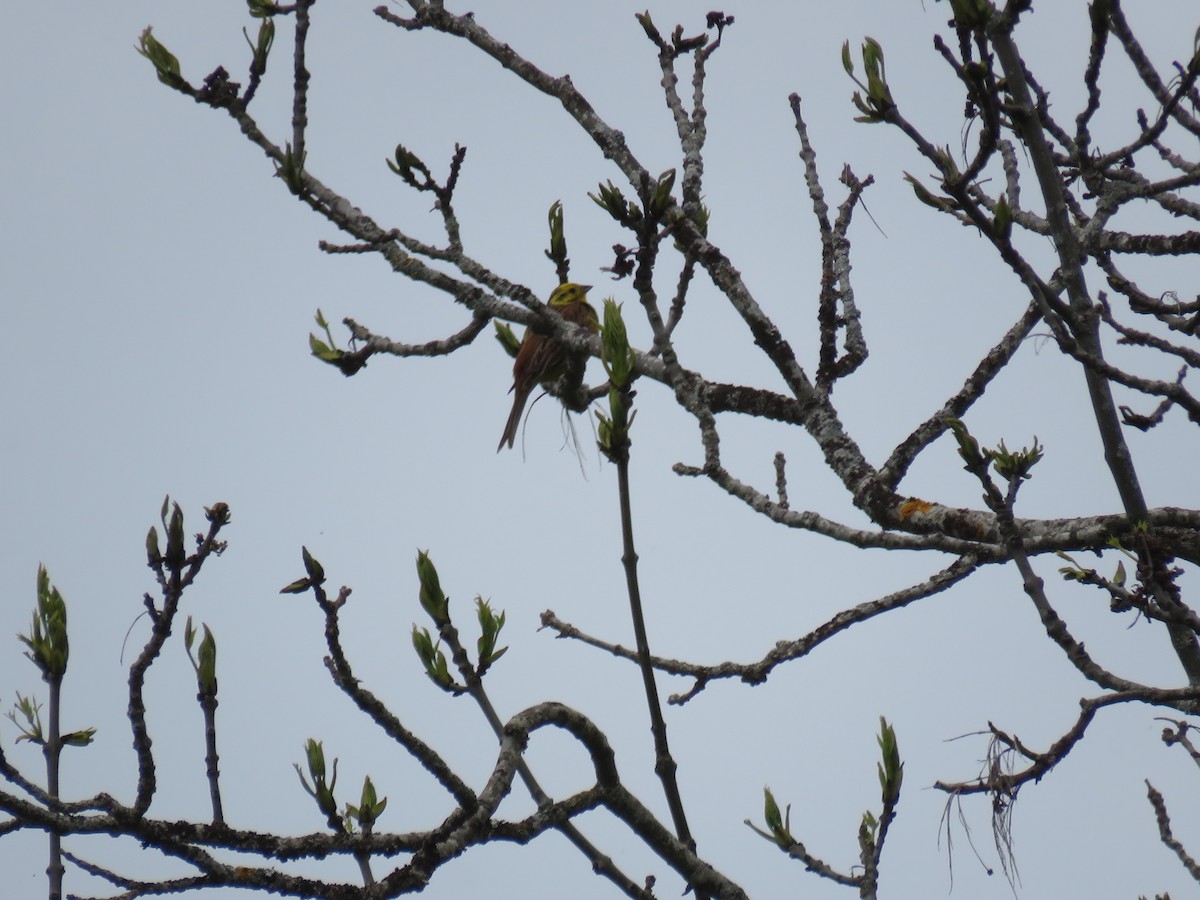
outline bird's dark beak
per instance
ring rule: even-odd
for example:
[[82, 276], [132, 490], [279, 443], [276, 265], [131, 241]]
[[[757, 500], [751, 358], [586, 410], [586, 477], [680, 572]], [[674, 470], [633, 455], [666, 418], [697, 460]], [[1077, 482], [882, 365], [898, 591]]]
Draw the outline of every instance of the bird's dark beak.
[[580, 285], [581, 291], [585, 294], [592, 289], [593, 286], [589, 285]]

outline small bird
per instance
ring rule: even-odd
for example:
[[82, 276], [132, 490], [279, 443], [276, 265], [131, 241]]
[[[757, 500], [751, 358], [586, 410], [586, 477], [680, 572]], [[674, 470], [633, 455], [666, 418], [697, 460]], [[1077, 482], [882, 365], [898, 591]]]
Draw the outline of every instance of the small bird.
[[[497, 449], [497, 453], [506, 445], [512, 448], [523, 411], [534, 388], [540, 384], [552, 384], [566, 374], [572, 353], [560, 342], [529, 327], [526, 331], [513, 365], [513, 386], [509, 392], [514, 394], [512, 409]], [[592, 286], [572, 283], [564, 283], [555, 288], [548, 301], [548, 306], [569, 322], [584, 326], [593, 333], [599, 332], [599, 320], [596, 311], [586, 300], [586, 295]]]

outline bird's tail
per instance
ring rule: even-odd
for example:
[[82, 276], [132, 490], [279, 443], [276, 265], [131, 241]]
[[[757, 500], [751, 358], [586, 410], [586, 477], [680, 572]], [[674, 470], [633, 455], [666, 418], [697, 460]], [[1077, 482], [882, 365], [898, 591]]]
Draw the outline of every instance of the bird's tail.
[[503, 433], [497, 448], [497, 453], [507, 445], [511, 449], [514, 445], [516, 435], [520, 422], [530, 391], [517, 389], [515, 394], [512, 408]]

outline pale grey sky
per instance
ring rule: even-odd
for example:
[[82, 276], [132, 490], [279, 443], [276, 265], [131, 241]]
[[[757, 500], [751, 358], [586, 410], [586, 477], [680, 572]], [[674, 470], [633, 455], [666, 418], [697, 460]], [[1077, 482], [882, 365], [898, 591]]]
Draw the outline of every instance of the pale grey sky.
[[[507, 610], [509, 653], [488, 678], [502, 717], [548, 698], [578, 706], [611, 734], [623, 775], [664, 817], [636, 670], [535, 629], [546, 607], [591, 633], [629, 645], [612, 467], [597, 463], [587, 419], [575, 419], [585, 459], [563, 449], [561, 415], [547, 399], [536, 405], [516, 452], [492, 452], [508, 411], [509, 361], [487, 334], [447, 360], [382, 359], [349, 381], [307, 355], [316, 308], [410, 343], [445, 336], [467, 323], [463, 311], [367, 257], [322, 255], [316, 241], [342, 238], [292, 197], [231, 120], [165, 89], [133, 47], [148, 23], [195, 83], [220, 64], [245, 81], [244, 4], [146, 0], [112, 5], [21, 4], [0, 34], [6, 197], [0, 267], [6, 343], [0, 362], [5, 552], [0, 553], [0, 702], [42, 687], [13, 635], [28, 627], [39, 561], [69, 601], [73, 662], [66, 681], [65, 728], [99, 727], [95, 746], [66, 755], [64, 794], [132, 796], [135, 774], [125, 711], [127, 665], [149, 631], [139, 598], [153, 587], [141, 543], [168, 492], [199, 531], [205, 504], [230, 503], [229, 551], [208, 563], [184, 608], [219, 638], [220, 724], [227, 818], [238, 826], [309, 833], [324, 823], [291, 771], [309, 736], [341, 759], [342, 800], [353, 800], [365, 772], [390, 801], [380, 829], [428, 828], [449, 810], [444, 793], [369, 725], [329, 683], [316, 604], [277, 591], [301, 574], [301, 544], [354, 593], [342, 620], [358, 676], [477, 784], [491, 770], [495, 745], [476, 709], [431, 687], [408, 644], [417, 607], [414, 550], [429, 549], [465, 632], [476, 593]], [[733, 0], [723, 8], [737, 19], [710, 65], [705, 199], [713, 210], [711, 232], [808, 365], [815, 363], [819, 249], [786, 95], [799, 92], [830, 196], [843, 162], [877, 178], [853, 227], [855, 286], [872, 358], [835, 396], [849, 428], [875, 463], [942, 402], [1027, 302], [979, 239], [916, 203], [901, 174], [928, 170], [895, 131], [856, 124], [839, 48], [871, 34], [883, 43], [895, 100], [937, 143], [959, 146], [962, 102], [930, 40], [950, 15], [938, 2], [769, 5]], [[951, 890], [936, 780], [972, 777], [985, 747], [980, 737], [946, 743], [991, 721], [1040, 748], [1064, 732], [1089, 689], [1045, 637], [1013, 570], [983, 571], [956, 590], [854, 629], [757, 687], [719, 683], [667, 718], [700, 849], [754, 896], [848, 897], [848, 892], [806, 873], [740, 824], [760, 817], [763, 783], [792, 806], [793, 833], [834, 866], [850, 868], [860, 814], [879, 807], [875, 738], [880, 713], [895, 724], [906, 769], [904, 797], [883, 861], [884, 892], [895, 897], [940, 896]], [[456, 142], [469, 147], [457, 197], [468, 254], [544, 295], [555, 282], [544, 249], [546, 208], [563, 200], [575, 278], [625, 302], [635, 343], [648, 343], [630, 287], [599, 272], [623, 236], [585, 195], [617, 174], [560, 110], [462, 42], [396, 30], [371, 16], [372, 3], [319, 3], [313, 13], [308, 169], [381, 222], [439, 241], [438, 218], [383, 165], [400, 141], [442, 174]], [[660, 386], [643, 386], [634, 434], [634, 505], [651, 644], [655, 652], [700, 662], [753, 659], [847, 607], [927, 578], [948, 560], [860, 552], [772, 525], [711, 486], [670, 474], [671, 463], [701, 460], [695, 429]], [[1195, 885], [1157, 839], [1143, 778], [1165, 791], [1180, 838], [1200, 851], [1194, 765], [1161, 745], [1151, 709], [1110, 710], [1053, 776], [1024, 790], [1014, 824], [1024, 897], [1194, 895]], [[653, 172], [680, 165], [653, 51], [633, 17], [646, 3], [478, 3], [476, 19], [548, 72], [567, 73]], [[1095, 444], [1081, 378], [1054, 350], [1030, 343], [968, 419], [984, 442], [1041, 440], [1048, 452], [1023, 498], [1027, 515], [1088, 514], [1119, 509]], [[201, 721], [180, 633], [151, 673], [148, 701], [161, 787], [153, 815], [206, 817]], [[611, 897], [579, 856], [554, 835], [529, 848], [490, 847], [440, 871], [424, 896]], [[777, 448], [790, 458], [792, 505], [861, 523], [809, 439], [773, 427], [728, 422], [722, 448], [741, 478], [768, 490]], [[1129, 675], [1174, 685], [1179, 675], [1154, 628], [1109, 616], [1102, 596], [1061, 584], [1048, 558], [1038, 568], [1078, 635]], [[691, 365], [719, 378], [775, 385], [742, 327], [703, 283], [677, 336]], [[1018, 33], [1029, 61], [1068, 118], [1076, 107], [1087, 14], [1082, 4], [1048, 4]], [[1131, 437], [1152, 505], [1197, 506], [1199, 490], [1165, 470], [1200, 449], [1193, 428]], [[1182, 0], [1129, 11], [1159, 63], [1189, 54], [1196, 11]], [[904, 483], [909, 493], [977, 506], [979, 489], [942, 445]], [[44, 896], [44, 835], [0, 838], [0, 866], [13, 897]], [[282, 144], [290, 115], [290, 28], [284, 23], [254, 112]], [[586, 783], [585, 758], [563, 737], [535, 740], [530, 762], [555, 795]], [[636, 876], [657, 873], [663, 898], [683, 889], [611, 822], [592, 814], [580, 826]], [[954, 814], [953, 896], [1005, 899], [1010, 887], [977, 864]], [[706, 7], [675, 1], [648, 6], [659, 28], [702, 29]], [[962, 805], [981, 855], [998, 870], [983, 798]], [[41, 756], [0, 721], [0, 745], [27, 775], [39, 772]], [[1115, 81], [1104, 90], [1118, 128], [1144, 100]], [[182, 871], [132, 850], [120, 857], [133, 873]], [[103, 860], [104, 842], [75, 841], [77, 853]], [[70, 890], [107, 894], [72, 873]], [[516, 790], [505, 812], [530, 806]], [[661, 679], [664, 694], [689, 687]]]

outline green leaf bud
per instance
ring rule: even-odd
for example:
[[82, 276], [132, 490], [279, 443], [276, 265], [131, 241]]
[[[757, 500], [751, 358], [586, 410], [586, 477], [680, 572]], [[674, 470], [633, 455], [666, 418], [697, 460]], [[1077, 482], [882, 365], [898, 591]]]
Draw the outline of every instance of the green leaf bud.
[[147, 563], [150, 568], [157, 570], [161, 567], [163, 560], [159, 547], [158, 533], [155, 527], [151, 526], [148, 532], [145, 543], [147, 555]]
[[550, 248], [544, 252], [549, 259], [557, 263], [564, 263], [567, 257], [567, 247], [564, 229], [564, 215], [561, 201], [556, 200], [551, 206], [548, 213], [548, 222], [550, 234]]
[[164, 560], [168, 568], [172, 571], [177, 571], [182, 567], [186, 559], [184, 524], [183, 512], [176, 502], [172, 509], [169, 521], [166, 526], [167, 542]]
[[319, 585], [325, 583], [326, 577], [322, 565], [311, 554], [306, 547], [302, 547], [302, 557], [305, 570], [313, 584]]
[[93, 741], [96, 731], [95, 727], [90, 727], [65, 734], [60, 739], [61, 743], [66, 746], [75, 746], [80, 747], [90, 745]]
[[634, 355], [629, 344], [626, 328], [621, 311], [621, 305], [609, 297], [603, 303], [603, 324], [601, 334], [602, 363], [614, 386], [619, 388], [628, 385], [634, 366]]
[[140, 35], [137, 51], [153, 64], [160, 82], [172, 88], [177, 89], [183, 86], [185, 82], [181, 75], [179, 60], [165, 48], [152, 34], [152, 27], [148, 26]]
[[204, 635], [198, 649], [198, 680], [201, 692], [209, 696], [215, 696], [217, 691], [217, 681], [215, 673], [217, 647], [214, 636], [208, 626], [203, 625]]
[[437, 571], [426, 551], [419, 551], [416, 563], [420, 585], [419, 598], [422, 606], [431, 618], [439, 627], [449, 621], [448, 610], [448, 600], [442, 591]]
[[504, 349], [509, 356], [515, 358], [520, 348], [521, 342], [515, 335], [510, 325], [506, 323], [495, 320], [494, 325], [496, 339]]

